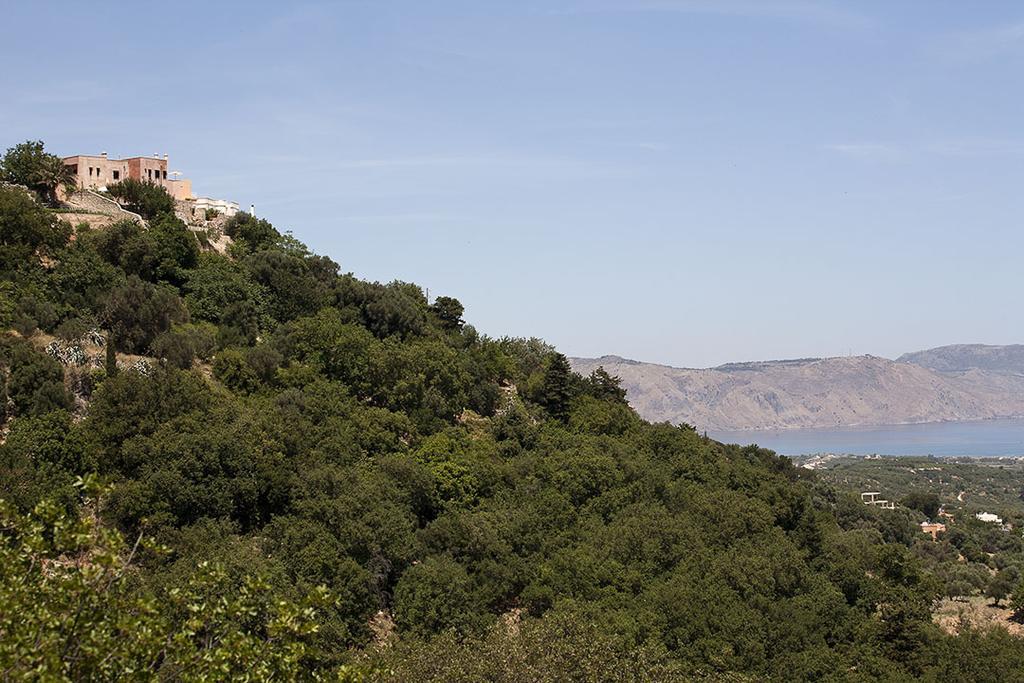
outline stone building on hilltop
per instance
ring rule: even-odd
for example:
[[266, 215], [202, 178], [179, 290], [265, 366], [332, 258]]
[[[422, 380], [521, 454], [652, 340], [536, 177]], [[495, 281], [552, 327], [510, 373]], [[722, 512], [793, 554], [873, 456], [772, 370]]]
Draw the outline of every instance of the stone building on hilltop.
[[63, 159], [65, 165], [71, 169], [78, 187], [91, 190], [104, 190], [108, 185], [130, 178], [140, 181], [147, 181], [164, 187], [172, 197], [180, 201], [192, 199], [191, 180], [176, 178], [174, 172], [168, 173], [168, 155], [147, 157], [140, 156], [121, 159], [110, 159], [104, 151], [99, 156], [85, 155], [70, 156]]

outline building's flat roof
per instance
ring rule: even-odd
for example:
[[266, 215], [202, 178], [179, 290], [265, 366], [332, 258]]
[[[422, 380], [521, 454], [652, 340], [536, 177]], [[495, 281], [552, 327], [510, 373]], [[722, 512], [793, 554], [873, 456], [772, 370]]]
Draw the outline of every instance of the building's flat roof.
[[129, 161], [139, 159], [143, 159], [155, 161], [168, 161], [164, 157], [144, 156], [137, 156], [121, 158], [115, 158], [98, 155], [79, 154], [63, 157], [64, 162], [71, 159], [87, 158], [85, 159], [99, 159], [107, 161]]

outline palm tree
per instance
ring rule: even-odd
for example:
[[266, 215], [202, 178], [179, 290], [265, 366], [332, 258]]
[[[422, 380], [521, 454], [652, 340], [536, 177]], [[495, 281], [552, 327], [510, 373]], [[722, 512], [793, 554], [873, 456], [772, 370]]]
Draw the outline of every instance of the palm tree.
[[38, 163], [32, 174], [32, 181], [34, 186], [40, 189], [48, 202], [57, 203], [57, 188], [62, 187], [69, 193], [75, 189], [75, 176], [70, 167], [66, 166], [61, 158], [53, 155], [45, 155]]

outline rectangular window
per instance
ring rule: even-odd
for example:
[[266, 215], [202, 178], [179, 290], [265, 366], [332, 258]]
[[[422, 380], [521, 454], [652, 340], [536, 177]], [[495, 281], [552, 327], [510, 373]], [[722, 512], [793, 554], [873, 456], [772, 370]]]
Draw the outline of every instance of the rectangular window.
[[163, 179], [166, 180], [167, 178], [167, 171], [165, 170], [163, 170]]
[[89, 175], [90, 177], [93, 176], [93, 167], [89, 167]]
[[113, 173], [113, 178], [115, 181], [119, 180], [120, 176], [120, 172], [117, 170], [115, 170], [111, 173]]

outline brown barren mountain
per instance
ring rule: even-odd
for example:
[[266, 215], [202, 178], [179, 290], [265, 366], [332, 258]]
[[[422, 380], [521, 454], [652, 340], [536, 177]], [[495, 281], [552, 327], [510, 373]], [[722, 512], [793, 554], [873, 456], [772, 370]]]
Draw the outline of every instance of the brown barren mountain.
[[733, 363], [709, 369], [686, 369], [634, 361], [615, 356], [570, 359], [575, 371], [588, 374], [599, 366], [622, 379], [630, 403], [647, 420], [692, 424], [699, 429], [720, 430], [777, 429], [896, 424], [989, 419], [1024, 416], [1024, 376], [975, 368], [953, 372], [941, 372], [909, 362], [900, 362], [868, 355], [862, 356], [741, 363]]
[[1024, 375], [1024, 345], [1003, 345], [963, 344], [945, 346], [902, 355], [896, 361], [912, 363], [938, 371], [955, 373], [977, 369], [1004, 374]]

